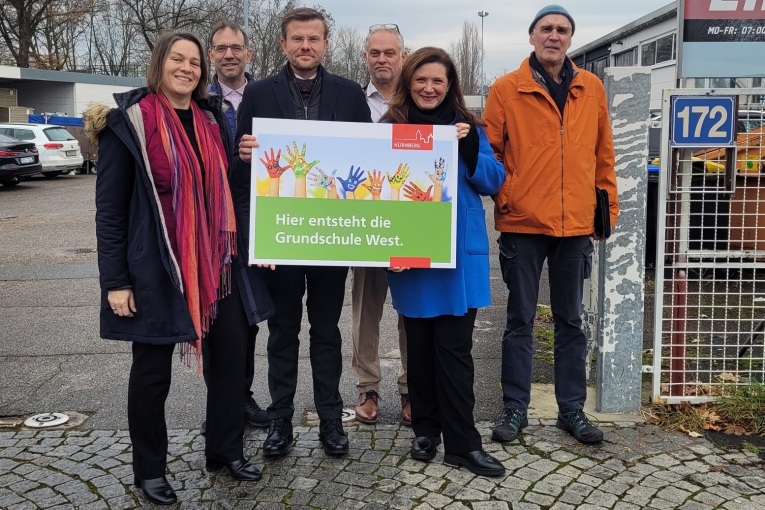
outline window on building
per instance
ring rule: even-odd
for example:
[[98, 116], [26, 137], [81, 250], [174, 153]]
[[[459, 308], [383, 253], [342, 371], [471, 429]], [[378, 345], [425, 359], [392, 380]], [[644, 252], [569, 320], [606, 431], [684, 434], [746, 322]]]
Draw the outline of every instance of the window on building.
[[694, 87], [697, 88], [706, 88], [706, 78], [694, 78]]
[[614, 55], [614, 66], [619, 67], [623, 67], [636, 66], [638, 62], [638, 49], [639, 48], [635, 47], [628, 50]]
[[652, 66], [664, 62], [676, 59], [676, 47], [675, 34], [671, 34], [647, 43], [641, 45], [641, 64], [644, 66]]
[[729, 78], [710, 78], [710, 88], [735, 88], [737, 85], [735, 79]]
[[[751, 102], [761, 104], [765, 104], [765, 95], [761, 94], [759, 95], [755, 95], [751, 96]], [[763, 87], [763, 77], [752, 78], [752, 88], [759, 88]]]
[[608, 56], [592, 61], [586, 63], [585, 69], [591, 72], [597, 76], [602, 80], [605, 74], [605, 70], [608, 65]]

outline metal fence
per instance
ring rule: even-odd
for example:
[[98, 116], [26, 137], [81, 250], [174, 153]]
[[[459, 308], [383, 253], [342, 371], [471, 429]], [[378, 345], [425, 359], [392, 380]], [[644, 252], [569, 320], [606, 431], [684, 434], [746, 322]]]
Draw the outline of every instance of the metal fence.
[[665, 91], [662, 113], [662, 133], [670, 133], [672, 96], [734, 96], [737, 113], [735, 147], [712, 147], [700, 148], [672, 146], [668, 136], [662, 136], [661, 169], [658, 191], [656, 286], [653, 363], [653, 401], [675, 403], [682, 401], [699, 402], [715, 399], [732, 386], [765, 381], [765, 355], [763, 345], [765, 322], [765, 105], [749, 101], [763, 89], [676, 89]]

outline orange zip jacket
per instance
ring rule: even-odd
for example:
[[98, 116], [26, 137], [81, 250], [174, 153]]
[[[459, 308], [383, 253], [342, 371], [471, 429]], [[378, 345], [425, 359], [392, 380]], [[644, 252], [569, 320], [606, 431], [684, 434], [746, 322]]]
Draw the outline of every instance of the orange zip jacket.
[[495, 204], [495, 230], [502, 232], [528, 233], [564, 237], [593, 234], [596, 204], [594, 186], [606, 189], [609, 195], [611, 226], [615, 226], [619, 210], [614, 161], [613, 140], [604, 86], [594, 74], [574, 67], [575, 75], [572, 80], [563, 116], [541, 82], [536, 79], [527, 58], [518, 69], [498, 79], [489, 91], [483, 119], [487, 125], [487, 136], [498, 160], [505, 165], [506, 179], [500, 191], [493, 197]]

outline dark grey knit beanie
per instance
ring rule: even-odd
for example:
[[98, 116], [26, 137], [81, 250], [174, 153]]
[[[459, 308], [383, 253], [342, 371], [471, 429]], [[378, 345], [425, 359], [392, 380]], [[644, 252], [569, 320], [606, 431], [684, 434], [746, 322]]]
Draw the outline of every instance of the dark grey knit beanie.
[[556, 4], [552, 4], [542, 8], [536, 15], [529, 27], [529, 34], [533, 33], [533, 29], [539, 20], [545, 16], [553, 14], [562, 15], [566, 17], [570, 21], [572, 28], [572, 36], [575, 29], [575, 23], [572, 17], [568, 11], [563, 7]]

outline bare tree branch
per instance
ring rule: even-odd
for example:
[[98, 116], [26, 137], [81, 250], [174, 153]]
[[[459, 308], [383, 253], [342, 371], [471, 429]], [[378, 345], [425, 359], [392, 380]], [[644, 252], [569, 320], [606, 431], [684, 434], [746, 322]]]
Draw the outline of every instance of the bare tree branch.
[[20, 67], [29, 67], [30, 61], [30, 51], [39, 26], [46, 16], [48, 7], [58, 0], [0, 0], [0, 33], [16, 63]]
[[450, 43], [449, 48], [450, 53], [458, 70], [460, 83], [464, 95], [474, 95], [480, 93], [481, 83], [481, 60], [482, 52], [479, 29], [476, 24], [465, 20], [460, 38]]
[[325, 57], [324, 63], [328, 71], [355, 81], [362, 85], [366, 84], [369, 80], [369, 76], [364, 62], [363, 55], [366, 38], [356, 29], [346, 27], [342, 27], [335, 32], [332, 38], [328, 53]]

